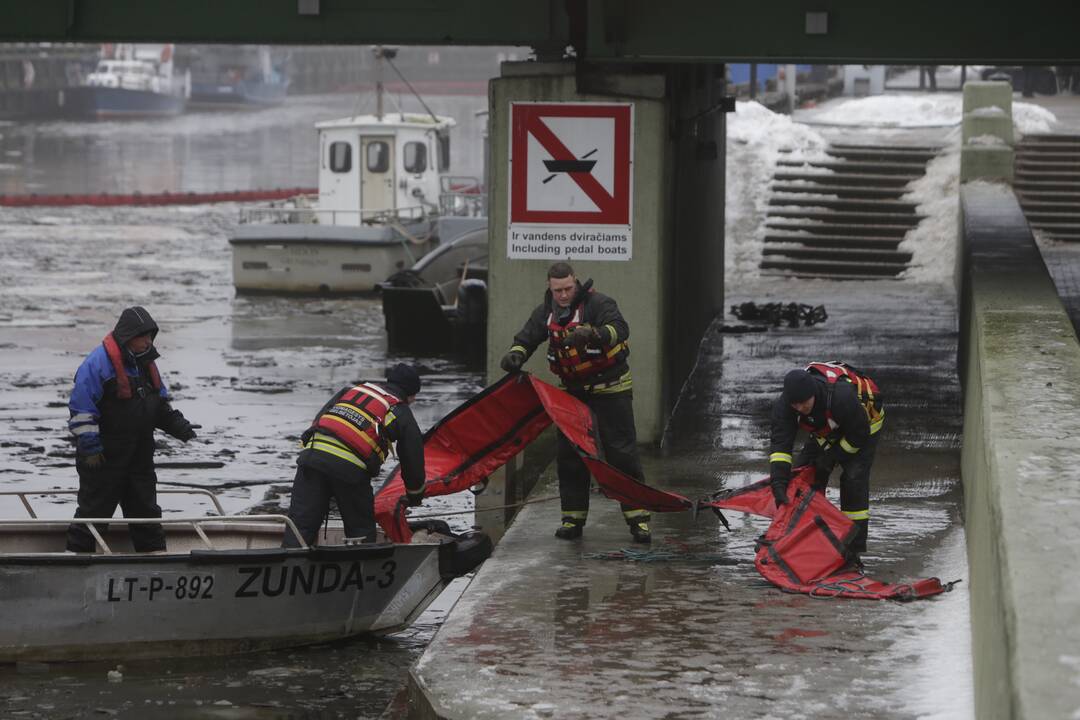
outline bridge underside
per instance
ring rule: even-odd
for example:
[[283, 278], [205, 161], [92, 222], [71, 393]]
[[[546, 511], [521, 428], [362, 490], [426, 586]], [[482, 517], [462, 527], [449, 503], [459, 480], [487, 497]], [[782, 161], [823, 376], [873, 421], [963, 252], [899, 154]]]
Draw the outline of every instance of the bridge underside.
[[579, 56], [598, 61], [671, 62], [775, 61], [872, 63], [969, 63], [1062, 64], [1080, 59], [1074, 28], [1060, 2], [1036, 0], [997, 8], [975, 0], [913, 0], [903, 3], [868, 3], [861, 0], [755, 3], [631, 0], [540, 0], [509, 5], [501, 0], [233, 0], [190, 0], [180, 3], [152, 3], [141, 0], [0, 0], [0, 42], [64, 42], [141, 41], [310, 44], [522, 45], [534, 47], [543, 58], [559, 57], [571, 45]]

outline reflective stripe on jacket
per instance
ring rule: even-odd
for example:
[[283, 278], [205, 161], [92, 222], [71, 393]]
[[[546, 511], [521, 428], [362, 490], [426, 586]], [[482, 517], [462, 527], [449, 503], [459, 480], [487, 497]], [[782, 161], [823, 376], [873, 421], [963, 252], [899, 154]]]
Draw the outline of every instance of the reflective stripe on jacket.
[[[386, 428], [393, 420], [392, 408], [401, 402], [399, 398], [372, 384], [366, 383], [347, 389], [333, 404], [317, 417], [312, 427], [316, 433], [306, 447], [328, 452], [354, 463], [347, 455], [351, 452], [363, 467], [378, 466], [385, 460], [390, 448], [390, 441], [385, 432]], [[376, 462], [367, 462], [373, 458], [377, 458]]]

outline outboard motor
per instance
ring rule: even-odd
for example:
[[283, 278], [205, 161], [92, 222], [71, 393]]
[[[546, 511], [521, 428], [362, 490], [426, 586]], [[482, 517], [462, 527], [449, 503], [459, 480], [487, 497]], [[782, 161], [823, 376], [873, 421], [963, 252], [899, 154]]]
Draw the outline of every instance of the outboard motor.
[[486, 324], [488, 308], [487, 286], [484, 280], [476, 278], [462, 280], [459, 286], [456, 313], [453, 319], [455, 326], [454, 341], [456, 353], [471, 361], [482, 362], [486, 351]]

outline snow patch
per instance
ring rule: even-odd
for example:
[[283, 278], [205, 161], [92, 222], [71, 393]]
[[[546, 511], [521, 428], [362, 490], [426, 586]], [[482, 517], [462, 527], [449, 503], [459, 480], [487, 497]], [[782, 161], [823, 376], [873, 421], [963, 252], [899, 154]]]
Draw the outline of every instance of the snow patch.
[[1050, 110], [1031, 103], [1017, 102], [1013, 104], [1013, 115], [1014, 133], [1019, 137], [1030, 134], [1048, 133], [1057, 122], [1057, 118]]
[[[803, 111], [799, 115], [806, 123], [839, 126], [856, 126], [870, 128], [914, 128], [959, 125], [963, 112], [962, 94], [932, 95], [884, 95], [845, 100], [837, 103], [830, 103], [819, 111]], [[1014, 102], [1012, 106], [1014, 129], [1019, 135], [1049, 132], [1058, 119], [1051, 111], [1032, 103]], [[997, 105], [972, 110], [973, 115], [981, 117], [999, 117], [1007, 115], [1006, 111]]]
[[1007, 144], [1003, 139], [995, 135], [989, 134], [984, 134], [971, 137], [967, 141], [967, 145], [998, 146], [1006, 146]]
[[928, 163], [925, 175], [912, 183], [911, 190], [904, 198], [918, 203], [917, 212], [925, 217], [918, 225], [907, 233], [898, 249], [913, 253], [909, 268], [900, 275], [902, 279], [924, 282], [953, 282], [957, 243], [960, 159], [959, 144], [954, 136], [943, 152]]
[[999, 117], [1007, 115], [1004, 109], [995, 105], [993, 105], [974, 109], [970, 114], [977, 117]]
[[883, 95], [847, 100], [835, 104], [831, 103], [820, 112], [807, 114], [806, 121], [812, 124], [823, 124], [841, 126], [857, 126], [875, 128], [909, 128], [949, 126], [960, 123], [962, 111], [962, 97], [956, 93], [935, 95]]

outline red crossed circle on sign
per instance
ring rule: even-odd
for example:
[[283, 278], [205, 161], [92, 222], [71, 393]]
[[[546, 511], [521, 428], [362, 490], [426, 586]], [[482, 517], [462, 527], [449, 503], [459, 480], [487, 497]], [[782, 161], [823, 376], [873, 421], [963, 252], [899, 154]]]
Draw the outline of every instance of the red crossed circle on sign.
[[[614, 225], [630, 225], [630, 174], [631, 106], [627, 104], [616, 105], [560, 103], [556, 104], [516, 104], [512, 104], [511, 132], [511, 148], [512, 158], [510, 223], [572, 223]], [[528, 183], [540, 183], [543, 178], [527, 176], [528, 135], [532, 136], [555, 161], [573, 161], [577, 159], [573, 153], [544, 121], [544, 117], [577, 118], [610, 118], [614, 120], [614, 166], [613, 189], [611, 193], [588, 171], [571, 171], [566, 173], [599, 209], [591, 211], [530, 210], [527, 206]]]

